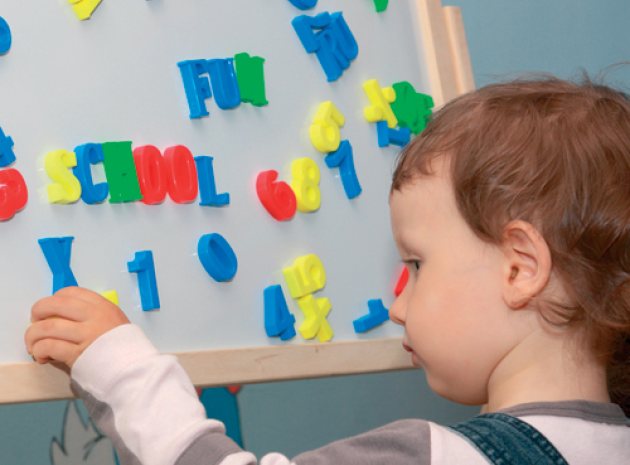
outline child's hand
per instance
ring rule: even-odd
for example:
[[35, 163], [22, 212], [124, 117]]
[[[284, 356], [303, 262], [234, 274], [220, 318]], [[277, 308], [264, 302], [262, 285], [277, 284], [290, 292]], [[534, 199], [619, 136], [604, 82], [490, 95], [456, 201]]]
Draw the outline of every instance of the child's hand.
[[82, 352], [97, 338], [111, 329], [130, 322], [124, 313], [116, 306], [100, 295], [89, 290], [77, 287], [68, 287], [60, 290], [52, 296], [41, 299], [33, 305], [31, 315], [31, 323], [25, 334], [25, 343], [28, 351], [37, 363], [46, 363], [52, 361], [57, 361], [71, 367]]

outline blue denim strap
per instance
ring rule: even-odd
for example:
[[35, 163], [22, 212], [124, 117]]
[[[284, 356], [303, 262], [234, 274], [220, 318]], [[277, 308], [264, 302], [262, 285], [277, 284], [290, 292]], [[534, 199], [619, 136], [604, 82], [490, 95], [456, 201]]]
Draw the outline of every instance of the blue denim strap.
[[449, 427], [466, 438], [494, 465], [569, 465], [558, 451], [543, 434], [527, 423], [515, 417], [501, 413], [492, 413], [477, 416], [467, 421]]

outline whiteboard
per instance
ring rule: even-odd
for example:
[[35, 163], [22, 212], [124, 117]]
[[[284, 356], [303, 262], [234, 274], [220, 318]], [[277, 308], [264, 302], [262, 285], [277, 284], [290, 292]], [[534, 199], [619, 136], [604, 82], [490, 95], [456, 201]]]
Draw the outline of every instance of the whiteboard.
[[[393, 288], [401, 268], [390, 232], [388, 206], [389, 186], [398, 146], [378, 148], [375, 124], [366, 122], [362, 111], [369, 103], [361, 84], [375, 78], [384, 87], [407, 80], [420, 92], [436, 94], [422, 40], [418, 3], [408, 0], [391, 1], [386, 11], [377, 14], [372, 0], [320, 0], [314, 9], [301, 11], [286, 0], [186, 0], [104, 0], [88, 21], [79, 21], [66, 0], [29, 2], [4, 2], [0, 14], [10, 25], [13, 43], [9, 52], [0, 57], [0, 127], [14, 140], [15, 168], [22, 173], [30, 192], [27, 206], [12, 219], [0, 223], [2, 263], [0, 329], [0, 376], [5, 384], [15, 366], [34, 371], [18, 383], [41, 387], [37, 398], [61, 396], [50, 383], [51, 372], [31, 364], [22, 342], [33, 302], [51, 292], [52, 275], [37, 241], [42, 238], [73, 236], [71, 267], [79, 285], [99, 292], [116, 289], [123, 310], [132, 322], [140, 326], [161, 351], [183, 353], [229, 353], [233, 350], [286, 350], [322, 345], [298, 336], [288, 341], [267, 337], [264, 328], [263, 289], [280, 283], [298, 328], [304, 316], [289, 293], [281, 270], [302, 255], [314, 253], [321, 259], [327, 274], [326, 287], [314, 295], [331, 299], [332, 307], [328, 320], [334, 332], [334, 347], [398, 339], [402, 329], [388, 322], [364, 334], [355, 334], [352, 321], [368, 313], [368, 299], [382, 299], [387, 308], [394, 299]], [[200, 206], [198, 201], [178, 205], [168, 197], [161, 205], [146, 205], [142, 203], [52, 204], [46, 200], [46, 186], [51, 182], [44, 170], [44, 154], [57, 149], [73, 150], [77, 145], [131, 140], [133, 146], [154, 145], [161, 149], [184, 144], [195, 155], [212, 155], [217, 191], [230, 193], [230, 204], [223, 207]], [[221, 110], [213, 99], [205, 100], [210, 116], [191, 120], [178, 63], [185, 60], [227, 58], [242, 52], [263, 57], [267, 106], [257, 107], [244, 103], [230, 110]], [[274, 168], [282, 181], [290, 182], [292, 160], [309, 156], [320, 167], [321, 208], [311, 213], [297, 212], [290, 221], [278, 222], [265, 210], [255, 193], [256, 174]], [[306, 53], [290, 22], [297, 16], [324, 13], [341, 11], [359, 46], [359, 54], [336, 82], [328, 82], [316, 55]], [[319, 104], [330, 99], [346, 117], [340, 135], [352, 144], [356, 170], [363, 192], [352, 201], [346, 197], [337, 168], [329, 169], [309, 139], [308, 130]], [[216, 282], [206, 273], [197, 255], [197, 243], [202, 234], [223, 234], [238, 256], [238, 271], [232, 282]], [[142, 311], [136, 274], [127, 272], [127, 263], [138, 250], [153, 251], [161, 309]], [[306, 359], [296, 358], [282, 376], [264, 372], [257, 380], [290, 377]], [[105, 180], [102, 164], [91, 168], [96, 182]], [[377, 369], [391, 369], [408, 363], [395, 354], [395, 363]], [[343, 362], [340, 372], [351, 372], [352, 359]], [[437, 1], [422, 2], [426, 7], [441, 8]], [[236, 374], [229, 381], [245, 381]], [[220, 376], [211, 382], [228, 382]]]

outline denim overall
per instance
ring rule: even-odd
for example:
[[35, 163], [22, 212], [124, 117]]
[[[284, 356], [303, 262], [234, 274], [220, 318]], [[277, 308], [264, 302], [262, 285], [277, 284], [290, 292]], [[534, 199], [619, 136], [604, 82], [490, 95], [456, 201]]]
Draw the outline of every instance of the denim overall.
[[544, 435], [527, 423], [515, 417], [501, 413], [491, 413], [477, 416], [467, 421], [449, 427], [463, 436], [477, 448], [482, 454], [486, 456], [490, 463], [497, 465], [568, 465], [568, 463], [553, 445], [548, 441]]

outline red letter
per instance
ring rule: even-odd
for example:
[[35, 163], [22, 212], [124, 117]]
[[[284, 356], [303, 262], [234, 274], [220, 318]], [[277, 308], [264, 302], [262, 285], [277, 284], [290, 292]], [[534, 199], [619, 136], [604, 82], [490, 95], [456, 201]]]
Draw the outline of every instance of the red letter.
[[188, 203], [192, 202], [196, 199], [198, 192], [198, 185], [196, 165], [192, 154], [188, 148], [179, 144], [178, 146], [167, 148], [164, 155], [166, 161], [166, 165], [170, 174], [169, 183], [169, 194], [172, 200], [177, 203]]
[[14, 169], [8, 169], [0, 171], [0, 221], [10, 220], [16, 212], [24, 208], [28, 199], [28, 190], [24, 180], [20, 172]]
[[152, 205], [162, 203], [166, 195], [168, 184], [165, 161], [157, 147], [151, 145], [147, 145], [133, 149], [133, 154], [142, 196], [142, 201], [146, 204]]

